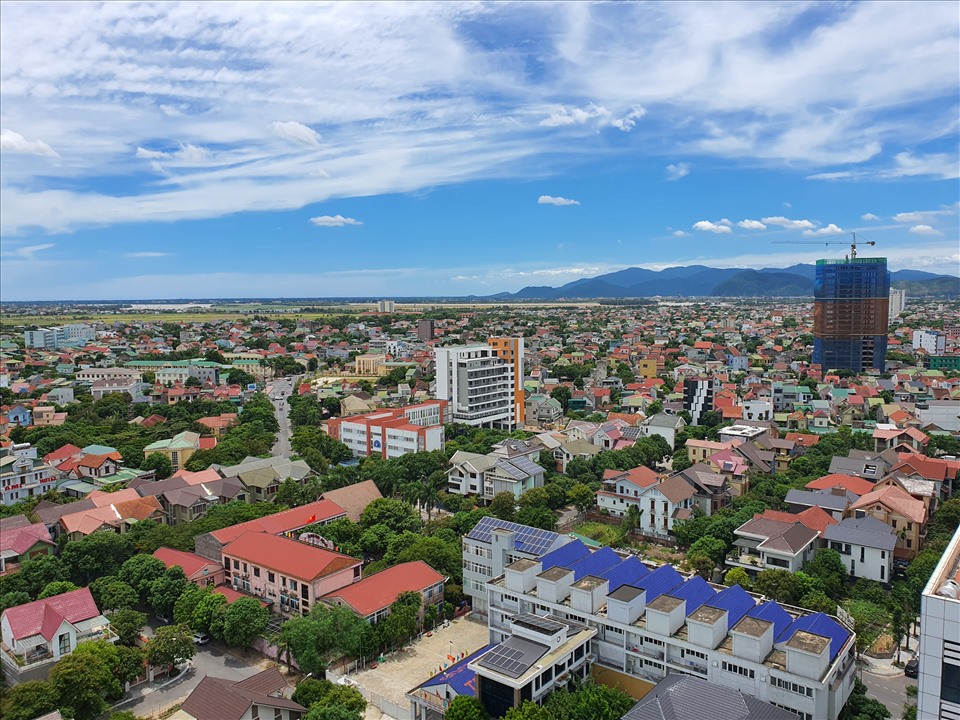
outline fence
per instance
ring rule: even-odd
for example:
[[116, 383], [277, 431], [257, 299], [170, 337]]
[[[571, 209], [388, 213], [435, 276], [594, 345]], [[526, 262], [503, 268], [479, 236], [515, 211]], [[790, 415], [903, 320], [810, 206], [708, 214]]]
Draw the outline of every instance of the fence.
[[[413, 720], [413, 716], [409, 705], [401, 705], [363, 687], [349, 679], [349, 684], [359, 690], [367, 702], [377, 708], [383, 713], [397, 720]], [[329, 668], [326, 672], [326, 679], [336, 684], [340, 679], [361, 668], [360, 663], [356, 661], [340, 667], [335, 671]]]

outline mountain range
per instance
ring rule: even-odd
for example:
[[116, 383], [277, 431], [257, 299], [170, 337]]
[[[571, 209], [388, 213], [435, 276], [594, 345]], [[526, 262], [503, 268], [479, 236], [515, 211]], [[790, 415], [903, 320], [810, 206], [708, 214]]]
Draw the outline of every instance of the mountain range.
[[[575, 280], [560, 287], [528, 286], [515, 293], [500, 293], [490, 297], [497, 299], [540, 299], [547, 300], [576, 298], [583, 299], [665, 297], [808, 297], [813, 295], [815, 272], [815, 265], [798, 264], [785, 268], [768, 268], [753, 270], [740, 268], [716, 268], [700, 265], [670, 267], [659, 271], [633, 267], [593, 277]], [[953, 297], [960, 296], [960, 278], [910, 269], [891, 272], [891, 286], [906, 290], [908, 296]]]

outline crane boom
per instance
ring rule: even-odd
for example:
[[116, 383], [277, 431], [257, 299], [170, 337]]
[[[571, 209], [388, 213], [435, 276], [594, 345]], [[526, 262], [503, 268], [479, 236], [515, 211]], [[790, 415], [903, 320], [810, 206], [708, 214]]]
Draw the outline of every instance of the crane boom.
[[[847, 240], [834, 239], [832, 240], [792, 240], [774, 241], [773, 244], [801, 244], [818, 245], [822, 244], [827, 246], [835, 244], [845, 244]], [[856, 259], [858, 239], [857, 233], [851, 231], [850, 254], [850, 259]], [[876, 246], [876, 241], [867, 241], [860, 236], [860, 245]]]

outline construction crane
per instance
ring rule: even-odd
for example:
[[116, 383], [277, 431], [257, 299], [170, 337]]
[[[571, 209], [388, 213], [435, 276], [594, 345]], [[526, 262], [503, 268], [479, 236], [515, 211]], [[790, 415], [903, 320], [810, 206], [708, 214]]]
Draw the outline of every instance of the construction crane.
[[[801, 244], [818, 245], [822, 244], [827, 246], [835, 244], [844, 244], [848, 241], [837, 239], [829, 240], [792, 240], [774, 241], [773, 244]], [[857, 254], [858, 236], [856, 232], [851, 232], [850, 253], [850, 259], [856, 259]], [[877, 245], [875, 241], [868, 241], [859, 235], [859, 244], [873, 246]]]

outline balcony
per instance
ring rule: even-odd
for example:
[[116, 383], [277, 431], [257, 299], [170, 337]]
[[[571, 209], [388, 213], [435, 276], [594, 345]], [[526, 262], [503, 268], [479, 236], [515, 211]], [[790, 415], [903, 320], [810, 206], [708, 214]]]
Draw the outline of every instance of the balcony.
[[738, 553], [734, 552], [726, 558], [726, 564], [729, 566], [741, 567], [749, 570], [762, 570], [766, 567], [764, 559], [759, 555], [747, 552]]

